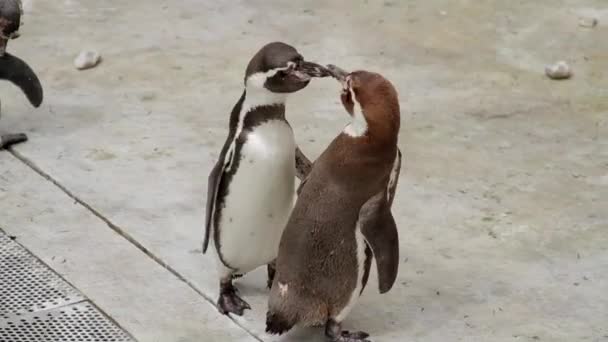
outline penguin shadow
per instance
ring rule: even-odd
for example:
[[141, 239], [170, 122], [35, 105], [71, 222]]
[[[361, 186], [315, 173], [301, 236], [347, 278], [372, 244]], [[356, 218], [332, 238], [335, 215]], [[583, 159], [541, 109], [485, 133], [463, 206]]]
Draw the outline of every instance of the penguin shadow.
[[242, 295], [248, 297], [256, 297], [264, 299], [266, 301], [271, 290], [267, 286], [267, 277], [266, 266], [257, 269], [247, 274], [242, 277], [235, 280], [234, 283], [237, 288]]
[[404, 331], [411, 329], [412, 322], [416, 321], [416, 317], [412, 316], [415, 312], [414, 308], [409, 308], [405, 302], [404, 298], [409, 298], [406, 290], [400, 286], [399, 277], [393, 287], [387, 294], [380, 294], [378, 290], [378, 281], [376, 269], [372, 267], [368, 283], [364, 291], [357, 304], [345, 320], [342, 327], [345, 330], [357, 331], [360, 330], [369, 333], [371, 341], [382, 341], [393, 340], [392, 338], [396, 336], [402, 336]]
[[[378, 293], [378, 285], [376, 269], [371, 269], [369, 281], [359, 301], [353, 310], [343, 323], [343, 329], [354, 331], [360, 330], [369, 333], [371, 341], [388, 341], [397, 336], [401, 336], [403, 332], [411, 329], [412, 322], [416, 321], [417, 306], [413, 305], [404, 309], [404, 298], [409, 298], [407, 291], [397, 282], [389, 293], [382, 295]], [[261, 267], [238, 279], [235, 283], [241, 294], [252, 306], [253, 310], [265, 313], [270, 290], [266, 287], [267, 281], [266, 267]], [[265, 334], [263, 339], [275, 342], [327, 342], [324, 332], [325, 326], [317, 327], [295, 327], [284, 335], [278, 336]], [[256, 324], [264, 325], [264, 322], [257, 322]]]

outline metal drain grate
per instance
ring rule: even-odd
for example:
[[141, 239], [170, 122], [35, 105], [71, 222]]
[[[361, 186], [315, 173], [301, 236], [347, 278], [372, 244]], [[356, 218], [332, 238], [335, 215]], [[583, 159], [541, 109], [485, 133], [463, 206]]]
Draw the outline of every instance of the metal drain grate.
[[21, 246], [10, 239], [7, 235], [0, 233], [0, 319], [7, 319], [14, 315], [18, 315], [30, 312], [52, 308], [85, 300], [79, 293]]
[[0, 341], [5, 342], [97, 342], [132, 342], [131, 338], [89, 303], [86, 302], [49, 310], [28, 314], [8, 320], [0, 321]]
[[130, 342], [134, 341], [131, 337], [101, 312], [80, 293], [24, 248], [10, 238], [0, 230], [0, 342]]

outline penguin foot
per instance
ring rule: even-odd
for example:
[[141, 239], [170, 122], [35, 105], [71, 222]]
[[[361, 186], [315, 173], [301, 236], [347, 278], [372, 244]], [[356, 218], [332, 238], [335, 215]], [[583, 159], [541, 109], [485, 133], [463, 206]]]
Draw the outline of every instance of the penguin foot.
[[267, 288], [270, 289], [271, 289], [276, 273], [276, 260], [267, 265], [267, 272], [268, 276], [267, 283]]
[[18, 133], [16, 134], [9, 134], [1, 135], [0, 138], [0, 149], [6, 148], [19, 143], [24, 142], [28, 140], [27, 135], [23, 133]]
[[325, 333], [328, 338], [333, 342], [372, 342], [368, 340], [369, 334], [361, 331], [355, 332], [341, 331], [341, 324], [332, 319], [327, 322]]
[[371, 341], [367, 339], [370, 335], [366, 333], [361, 331], [357, 332], [342, 331], [340, 336], [332, 341], [339, 342], [371, 342]]
[[227, 315], [228, 313], [232, 313], [236, 315], [241, 316], [244, 314], [244, 310], [251, 309], [250, 305], [238, 296], [237, 290], [231, 285], [228, 287], [222, 288], [218, 301], [217, 305], [218, 309], [222, 314]]

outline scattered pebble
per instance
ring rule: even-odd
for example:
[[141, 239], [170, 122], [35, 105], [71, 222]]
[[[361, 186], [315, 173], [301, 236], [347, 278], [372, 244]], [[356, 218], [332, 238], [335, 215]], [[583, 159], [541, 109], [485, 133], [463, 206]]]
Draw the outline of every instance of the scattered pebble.
[[570, 67], [566, 61], [560, 61], [552, 65], [547, 65], [545, 68], [545, 72], [548, 77], [555, 80], [566, 79], [570, 78], [572, 75], [572, 71]]
[[507, 141], [504, 141], [500, 143], [499, 146], [500, 149], [509, 149], [513, 146], [512, 145], [511, 143]]
[[448, 14], [447, 11], [440, 11], [440, 15], [445, 16]]
[[598, 23], [598, 19], [593, 17], [582, 17], [584, 18], [579, 18], [579, 20], [578, 25], [582, 27], [588, 28], [592, 28], [596, 27]]
[[101, 56], [98, 51], [90, 50], [83, 50], [76, 58], [74, 61], [74, 66], [79, 70], [83, 70], [93, 68], [99, 64], [101, 60]]

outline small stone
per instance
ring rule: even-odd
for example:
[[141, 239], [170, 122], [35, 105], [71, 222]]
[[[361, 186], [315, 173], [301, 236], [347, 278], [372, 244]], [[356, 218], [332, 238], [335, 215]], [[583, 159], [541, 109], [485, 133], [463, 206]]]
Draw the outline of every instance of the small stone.
[[100, 63], [101, 59], [101, 55], [97, 51], [91, 50], [83, 50], [76, 58], [74, 61], [74, 66], [79, 70], [83, 70], [95, 67]]
[[545, 68], [545, 72], [548, 77], [555, 80], [566, 79], [570, 78], [572, 75], [572, 71], [570, 67], [566, 61], [560, 61], [552, 65], [547, 65]]
[[579, 18], [578, 25], [582, 27], [588, 28], [592, 28], [596, 27], [598, 23], [598, 19], [593, 17], [581, 17], [583, 18]]
[[509, 149], [513, 146], [512, 145], [511, 143], [507, 141], [504, 141], [500, 143], [499, 146], [500, 149]]
[[440, 15], [445, 16], [448, 14], [447, 11], [440, 11]]

